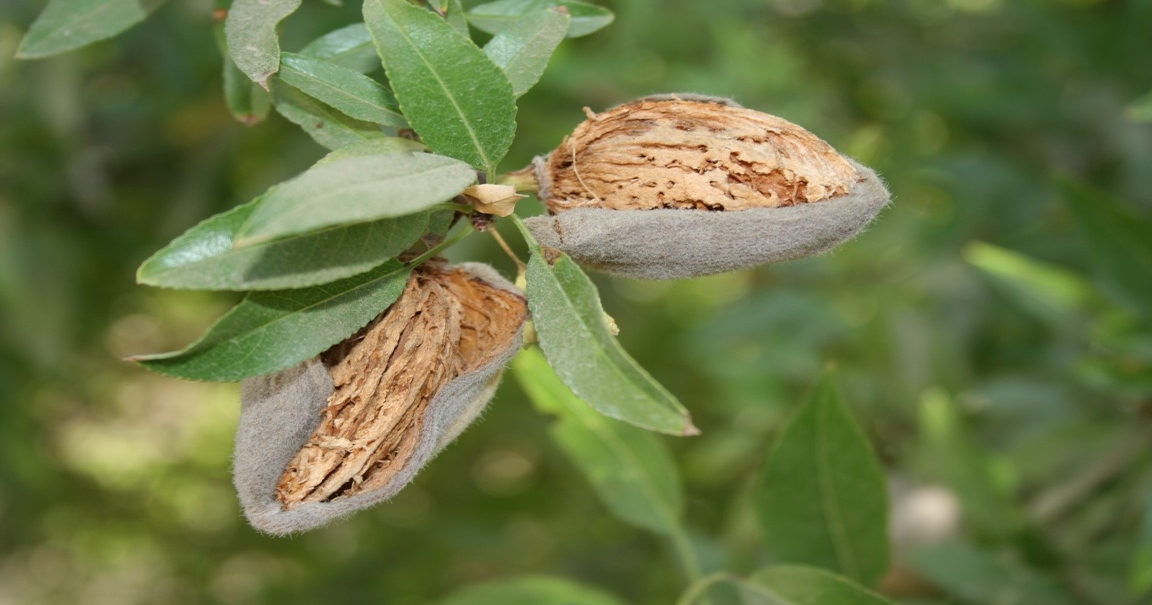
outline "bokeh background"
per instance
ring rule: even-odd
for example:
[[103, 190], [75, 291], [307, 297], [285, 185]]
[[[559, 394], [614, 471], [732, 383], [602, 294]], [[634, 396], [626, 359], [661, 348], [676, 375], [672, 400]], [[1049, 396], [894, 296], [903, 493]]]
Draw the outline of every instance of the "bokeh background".
[[[891, 477], [898, 560], [883, 589], [905, 605], [1152, 604], [1152, 128], [1137, 101], [1152, 89], [1152, 1], [1132, 0], [604, 0], [618, 20], [598, 34], [564, 43], [540, 85], [521, 100], [518, 141], [505, 168], [516, 168], [555, 145], [584, 115], [646, 93], [691, 92], [721, 95], [799, 123], [886, 176], [895, 203], [867, 233], [829, 256], [693, 281], [652, 283], [596, 278], [626, 348], [690, 407], [703, 436], [670, 441], [685, 477], [693, 538], [712, 568], [747, 572], [765, 563], [745, 495], [775, 433], [829, 365], [836, 367], [847, 401], [873, 441]], [[224, 105], [208, 0], [172, 0], [124, 36], [55, 58], [25, 63], [11, 59], [23, 32], [45, 2], [5, 0], [0, 5], [0, 604], [269, 603], [430, 603], [474, 582], [526, 573], [556, 574], [607, 589], [636, 604], [671, 603], [684, 583], [664, 543], [610, 518], [576, 471], [548, 441], [544, 419], [508, 380], [484, 417], [393, 501], [322, 530], [290, 539], [263, 538], [243, 523], [230, 483], [229, 460], [238, 407], [236, 385], [183, 382], [149, 374], [120, 357], [183, 347], [236, 300], [228, 294], [164, 291], [134, 285], [134, 269], [149, 254], [204, 217], [246, 201], [321, 157], [325, 150], [277, 115], [250, 129], [231, 120]], [[286, 50], [356, 19], [358, 3], [340, 8], [309, 0], [283, 30]], [[487, 238], [473, 237], [452, 254], [510, 266]]]

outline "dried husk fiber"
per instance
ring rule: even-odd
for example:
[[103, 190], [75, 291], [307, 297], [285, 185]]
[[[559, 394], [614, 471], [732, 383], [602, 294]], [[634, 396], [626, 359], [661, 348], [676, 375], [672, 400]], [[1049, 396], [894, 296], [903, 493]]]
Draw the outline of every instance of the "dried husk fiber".
[[244, 380], [241, 389], [242, 408], [234, 457], [234, 480], [246, 517], [257, 530], [278, 535], [308, 530], [390, 498], [412, 479], [425, 464], [455, 438], [479, 415], [494, 393], [504, 366], [520, 350], [522, 329], [527, 317], [527, 305], [520, 291], [485, 264], [469, 263], [451, 267], [426, 264], [415, 271], [401, 297], [384, 313], [357, 334], [322, 355], [275, 374]]
[[718, 99], [673, 95], [641, 99], [588, 118], [548, 156], [537, 158], [535, 168], [540, 197], [551, 214], [525, 220], [539, 243], [565, 251], [581, 264], [607, 272], [643, 279], [673, 279], [701, 276], [822, 253], [858, 234], [889, 201], [889, 194], [877, 173], [842, 155], [813, 134], [790, 122]]

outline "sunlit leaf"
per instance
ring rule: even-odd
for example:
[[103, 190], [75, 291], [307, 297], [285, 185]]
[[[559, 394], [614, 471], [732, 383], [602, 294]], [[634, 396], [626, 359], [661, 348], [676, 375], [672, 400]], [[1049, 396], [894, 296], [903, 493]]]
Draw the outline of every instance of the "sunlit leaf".
[[225, 32], [230, 53], [237, 67], [253, 81], [266, 88], [269, 77], [278, 71], [280, 60], [280, 44], [276, 28], [280, 21], [295, 12], [301, 4], [301, 0], [234, 0], [225, 22]]
[[268, 92], [250, 80], [237, 68], [228, 51], [222, 23], [213, 28], [218, 47], [223, 55], [222, 67], [225, 103], [234, 118], [246, 125], [253, 125], [262, 121], [266, 116], [271, 106], [271, 98]]
[[388, 137], [377, 124], [354, 119], [292, 87], [276, 78], [272, 78], [270, 82], [273, 105], [282, 116], [299, 126], [318, 143], [330, 149], [335, 150], [346, 146]]
[[556, 48], [564, 38], [572, 18], [565, 12], [557, 9], [549, 9], [525, 17], [515, 22], [495, 36], [484, 48], [485, 53], [502, 69], [512, 85], [514, 95], [521, 96], [538, 82]]
[[391, 85], [410, 125], [433, 151], [465, 161], [474, 166], [492, 172], [508, 150], [515, 132], [515, 98], [505, 75], [484, 53], [443, 19], [429, 10], [414, 6], [405, 0], [366, 0], [364, 4], [365, 21], [376, 42]]
[[280, 77], [284, 82], [338, 110], [353, 118], [399, 128], [406, 127], [407, 123], [399, 111], [399, 106], [389, 89], [374, 80], [353, 70], [307, 56], [282, 53]]
[[270, 191], [252, 213], [237, 236], [237, 246], [246, 246], [338, 225], [346, 225], [414, 214], [451, 199], [476, 180], [475, 172], [470, 166], [452, 158], [424, 153], [389, 153], [377, 155], [343, 157], [320, 162], [299, 176]]
[[587, 35], [605, 27], [613, 21], [614, 17], [613, 13], [607, 9], [593, 4], [572, 0], [501, 0], [476, 6], [468, 11], [469, 22], [480, 30], [497, 35], [513, 25], [520, 19], [557, 6], [563, 6], [571, 16], [571, 25], [567, 33], [567, 37], [577, 37]]
[[155, 372], [187, 379], [213, 381], [237, 381], [247, 377], [275, 372], [315, 356], [354, 333], [383, 311], [397, 299], [406, 284], [410, 268], [395, 261], [390, 261], [369, 272], [341, 281], [304, 289], [256, 292], [249, 295], [219, 320], [196, 342], [181, 351], [154, 355], [136, 356], [132, 360]]
[[1088, 253], [1100, 272], [1108, 278], [1114, 294], [1134, 309], [1148, 317], [1152, 317], [1152, 259], [1152, 218], [1135, 214], [1109, 195], [1069, 181], [1061, 181], [1063, 196], [1075, 218], [1075, 223], [1088, 245]]
[[526, 275], [529, 306], [542, 350], [561, 379], [575, 394], [601, 413], [647, 429], [677, 435], [690, 435], [699, 432], [692, 424], [687, 410], [624, 351], [608, 328], [595, 286], [570, 257], [555, 250], [541, 248], [524, 229], [521, 229], [532, 250]]
[[1092, 285], [1080, 276], [1066, 269], [1047, 264], [1014, 251], [982, 242], [972, 242], [963, 250], [965, 260], [994, 278], [1017, 301], [1026, 309], [1039, 318], [1061, 326], [1068, 326], [1069, 316], [1085, 310], [1096, 296]]
[[558, 418], [550, 431], [554, 440], [586, 477], [608, 509], [621, 520], [660, 533], [669, 534], [677, 531], [682, 509], [680, 482], [674, 462], [664, 444], [653, 434], [608, 418], [591, 409], [561, 381], [539, 350], [532, 348], [523, 351], [513, 362], [516, 378], [537, 408]]
[[299, 54], [319, 59], [362, 73], [368, 73], [382, 67], [374, 42], [364, 23], [356, 23], [328, 33], [314, 40], [303, 48]]
[[162, 4], [163, 0], [51, 0], [29, 28], [17, 51], [17, 57], [24, 59], [41, 58], [71, 50], [114, 36], [144, 20], [152, 10]]
[[236, 234], [263, 197], [205, 220], [174, 240], [143, 263], [136, 274], [138, 283], [162, 287], [216, 290], [253, 290], [299, 288], [333, 281], [362, 273], [401, 253], [418, 240], [428, 224], [427, 213], [334, 228], [307, 235], [241, 248], [233, 247]]
[[829, 375], [822, 380], [809, 400], [783, 430], [763, 469], [755, 499], [767, 549], [781, 562], [812, 565], [835, 571], [866, 585], [874, 583], [888, 568], [887, 503], [886, 482], [881, 468], [869, 444], [844, 407], [833, 378]]
[[499, 580], [470, 586], [439, 602], [439, 605], [625, 605], [623, 601], [605, 592], [564, 579], [544, 576], [528, 576], [503, 580]]

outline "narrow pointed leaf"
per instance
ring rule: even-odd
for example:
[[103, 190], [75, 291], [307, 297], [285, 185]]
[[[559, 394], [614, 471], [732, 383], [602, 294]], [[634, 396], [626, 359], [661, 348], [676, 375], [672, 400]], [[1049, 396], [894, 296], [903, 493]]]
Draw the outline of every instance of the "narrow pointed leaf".
[[767, 548], [781, 562], [812, 565], [838, 572], [865, 585], [872, 585], [887, 570], [889, 553], [887, 534], [887, 495], [883, 472], [864, 436], [844, 408], [832, 377], [826, 377], [817, 387], [813, 395], [784, 429], [763, 470], [755, 498]]
[[29, 28], [17, 51], [17, 57], [23, 59], [41, 58], [75, 49], [97, 41], [113, 37], [145, 19], [164, 0], [51, 0]]
[[470, 166], [452, 158], [424, 153], [393, 153], [344, 158], [320, 162], [306, 172], [271, 191], [254, 210], [237, 237], [237, 246], [247, 246], [330, 227], [397, 217], [420, 212], [456, 196], [476, 179], [475, 172]]
[[1086, 241], [1090, 257], [1112, 286], [1111, 293], [1137, 311], [1152, 318], [1152, 217], [1139, 216], [1108, 195], [1066, 180], [1062, 184], [1063, 196], [1075, 218], [1075, 223]]
[[565, 36], [572, 19], [566, 12], [553, 8], [520, 19], [498, 34], [485, 46], [484, 51], [504, 72], [512, 85], [514, 95], [521, 96], [534, 86], [540, 79], [554, 51]]
[[[521, 229], [532, 250], [526, 277], [529, 305], [540, 345], [549, 362], [565, 384], [581, 399], [603, 414], [647, 429], [677, 435], [697, 434], [686, 409], [627, 354], [609, 331], [595, 286], [570, 257], [555, 250], [542, 250], [525, 229]], [[549, 264], [546, 254], [555, 260]]]
[[515, 101], [510, 84], [504, 74], [479, 48], [433, 12], [413, 5], [404, 0], [366, 0], [364, 4], [365, 21], [375, 41], [393, 90], [410, 125], [433, 151], [462, 160], [478, 168], [492, 172], [508, 150], [515, 133]]
[[181, 351], [155, 355], [138, 356], [132, 359], [152, 371], [185, 379], [212, 381], [235, 381], [280, 370], [315, 356], [354, 333], [387, 308], [398, 298], [406, 283], [410, 268], [396, 261], [390, 261], [369, 272], [341, 281], [305, 289], [258, 292], [249, 295], [213, 325], [201, 339]]
[[381, 63], [374, 43], [364, 23], [355, 23], [324, 35], [314, 40], [302, 49], [299, 54], [326, 61], [360, 73], [368, 73], [381, 67]]
[[222, 23], [213, 28], [217, 44], [223, 56], [222, 67], [225, 103], [233, 117], [238, 121], [249, 126], [259, 123], [266, 117], [271, 105], [271, 98], [268, 92], [250, 80], [237, 68], [228, 51]]
[[284, 82], [338, 110], [353, 118], [398, 128], [406, 127], [407, 123], [399, 111], [399, 106], [389, 89], [374, 80], [353, 70], [302, 55], [282, 53], [280, 77]]
[[513, 363], [517, 380], [539, 410], [557, 417], [557, 421], [549, 428], [553, 439], [569, 458], [583, 473], [607, 508], [619, 519], [642, 528], [668, 535], [678, 531], [682, 509], [680, 480], [674, 463], [665, 445], [653, 434], [605, 417], [588, 407], [558, 377], [538, 349], [523, 350]]
[[428, 223], [427, 213], [335, 228], [306, 235], [243, 248], [233, 247], [236, 234], [263, 197], [203, 221], [143, 262], [137, 274], [138, 283], [162, 287], [215, 290], [254, 290], [300, 288], [333, 281], [365, 272], [406, 250], [419, 239]]
[[587, 35], [605, 27], [613, 21], [614, 15], [608, 9], [592, 4], [575, 0], [500, 0], [476, 6], [468, 11], [469, 22], [478, 29], [493, 34], [498, 34], [513, 26], [521, 18], [555, 7], [562, 6], [570, 13], [572, 21], [566, 36], [571, 38]]
[[354, 119], [313, 98], [274, 77], [269, 81], [273, 105], [282, 116], [299, 126], [318, 143], [332, 150], [372, 140], [384, 139], [388, 137], [377, 124]]
[[279, 38], [276, 29], [279, 22], [297, 10], [302, 0], [235, 0], [232, 4], [225, 22], [225, 33], [230, 53], [238, 68], [254, 82], [267, 89], [269, 77], [278, 71], [280, 60]]
[[528, 576], [511, 579], [492, 581], [468, 587], [441, 601], [438, 605], [625, 605], [623, 601], [614, 596], [594, 588], [578, 584], [562, 578], [543, 576]]
[[889, 601], [844, 577], [819, 569], [799, 566], [781, 565], [767, 568], [753, 575], [740, 586], [745, 605], [894, 605]]

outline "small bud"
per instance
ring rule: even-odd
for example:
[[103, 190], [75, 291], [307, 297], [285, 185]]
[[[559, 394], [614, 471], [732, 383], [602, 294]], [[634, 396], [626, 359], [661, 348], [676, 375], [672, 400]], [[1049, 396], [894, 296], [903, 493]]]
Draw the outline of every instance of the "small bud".
[[518, 201], [527, 197], [516, 192], [515, 187], [510, 185], [488, 184], [469, 186], [462, 193], [472, 204], [478, 212], [503, 217], [512, 214]]
[[671, 279], [701, 276], [825, 252], [859, 233], [890, 200], [887, 190], [875, 172], [840, 154], [809, 131], [780, 118], [744, 108], [722, 99], [684, 95], [665, 95], [641, 99], [588, 118], [550, 154], [535, 161], [540, 197], [551, 215], [529, 218], [526, 223], [540, 243], [563, 250], [580, 263], [608, 272], [645, 279]]
[[478, 416], [493, 394], [505, 364], [519, 351], [528, 308], [522, 294], [487, 265], [468, 263], [453, 268], [421, 266], [413, 274], [399, 300], [357, 334], [307, 362], [272, 375], [248, 379], [241, 386], [242, 407], [234, 458], [234, 481], [247, 519], [257, 530], [279, 535], [308, 530], [390, 498]]

